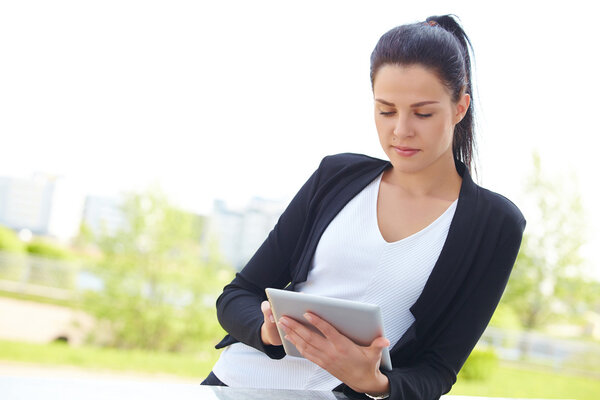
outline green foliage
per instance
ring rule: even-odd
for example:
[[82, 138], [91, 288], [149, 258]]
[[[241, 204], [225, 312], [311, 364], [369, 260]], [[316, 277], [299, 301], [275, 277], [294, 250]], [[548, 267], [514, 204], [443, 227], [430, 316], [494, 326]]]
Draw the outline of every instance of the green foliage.
[[496, 309], [493, 315], [489, 324], [490, 326], [509, 330], [517, 330], [522, 328], [518, 315], [515, 310], [511, 307], [503, 303], [501, 303]]
[[[573, 278], [579, 276], [583, 266], [583, 259], [578, 252], [584, 241], [584, 218], [581, 200], [576, 187], [568, 188], [556, 177], [551, 179], [544, 176], [539, 156], [534, 154], [534, 171], [527, 184], [526, 190], [528, 199], [532, 204], [534, 212], [527, 215], [528, 223], [519, 254], [503, 299], [503, 303], [511, 306], [518, 316], [523, 327], [527, 329], [539, 329], [552, 320], [558, 309], [568, 307], [570, 312], [575, 312], [579, 303], [578, 289], [573, 287]], [[575, 179], [568, 181], [573, 184]]]
[[4, 251], [18, 253], [24, 253], [26, 249], [24, 244], [14, 232], [10, 229], [0, 225], [0, 251]]
[[467, 380], [487, 380], [494, 374], [498, 366], [498, 357], [494, 351], [490, 349], [489, 350], [475, 349], [469, 356], [459, 373], [460, 378]]
[[46, 258], [62, 260], [68, 260], [73, 259], [73, 254], [68, 250], [61, 246], [39, 239], [37, 239], [27, 244], [27, 252], [31, 254]]
[[78, 234], [72, 241], [72, 245], [77, 251], [81, 253], [85, 253], [86, 247], [95, 245], [96, 239], [92, 230], [85, 222], [81, 222]]
[[200, 245], [202, 222], [198, 217], [171, 206], [164, 195], [158, 189], [139, 194], [129, 194], [123, 206], [126, 226], [114, 235], [101, 237], [98, 243], [104, 254], [104, 258], [95, 272], [104, 282], [103, 291], [86, 293], [84, 304], [86, 309], [103, 322], [106, 329], [99, 332], [93, 340], [112, 347], [176, 351], [188, 351], [202, 347], [207, 340], [214, 344], [223, 333], [216, 319], [214, 303], [223, 286], [231, 279], [232, 272], [216, 259], [204, 259], [206, 252]]

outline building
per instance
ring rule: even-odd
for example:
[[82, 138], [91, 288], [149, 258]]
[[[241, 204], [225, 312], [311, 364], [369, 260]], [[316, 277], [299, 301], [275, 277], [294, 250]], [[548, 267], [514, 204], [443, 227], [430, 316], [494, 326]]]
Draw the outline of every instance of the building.
[[209, 237], [216, 240], [220, 252], [228, 263], [238, 270], [244, 266], [263, 242], [276, 223], [286, 204], [282, 202], [257, 198], [253, 198], [246, 206], [240, 209], [230, 209], [223, 200], [215, 200], [209, 224]]
[[53, 237], [61, 241], [67, 241], [76, 236], [79, 232], [84, 201], [84, 197], [75, 185], [63, 178], [45, 174], [35, 174], [31, 179], [0, 177], [0, 223], [16, 231], [27, 230], [36, 235]]
[[83, 222], [90, 231], [97, 237], [104, 235], [112, 235], [124, 227], [125, 219], [121, 209], [122, 201], [116, 198], [97, 196], [86, 196], [83, 214]]

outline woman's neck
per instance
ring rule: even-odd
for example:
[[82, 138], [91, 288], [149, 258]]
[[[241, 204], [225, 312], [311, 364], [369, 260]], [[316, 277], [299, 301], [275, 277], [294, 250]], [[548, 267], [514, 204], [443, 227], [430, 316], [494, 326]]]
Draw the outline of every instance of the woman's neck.
[[462, 178], [456, 170], [454, 158], [444, 158], [422, 170], [415, 172], [407, 172], [394, 167], [386, 170], [383, 178], [385, 182], [395, 187], [405, 195], [414, 198], [433, 197], [453, 201], [458, 197], [462, 182]]

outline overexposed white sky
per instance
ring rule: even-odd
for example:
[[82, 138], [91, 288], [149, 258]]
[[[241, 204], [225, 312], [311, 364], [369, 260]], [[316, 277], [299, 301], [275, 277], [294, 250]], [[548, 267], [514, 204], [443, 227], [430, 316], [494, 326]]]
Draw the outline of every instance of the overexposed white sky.
[[374, 129], [368, 58], [379, 36], [395, 25], [423, 20], [430, 15], [453, 13], [459, 16], [474, 45], [478, 94], [480, 184], [515, 200], [527, 217], [527, 203], [523, 194], [523, 181], [531, 169], [531, 153], [536, 148], [549, 175], [572, 172], [577, 176], [590, 227], [585, 255], [596, 266], [600, 259], [593, 250], [600, 248], [600, 214], [594, 201], [598, 196], [598, 126], [599, 62], [594, 41], [598, 36], [591, 2], [509, 1], [498, 4], [470, 1], [221, 1], [71, 0], [40, 1], [22, 0], [0, 2], [0, 175], [28, 176], [37, 171], [60, 175], [79, 184], [86, 193], [114, 195], [124, 190], [139, 190], [158, 182], [176, 204], [198, 213], [209, 213], [214, 197], [240, 204], [255, 195], [289, 200], [326, 154], [354, 151], [384, 158]]

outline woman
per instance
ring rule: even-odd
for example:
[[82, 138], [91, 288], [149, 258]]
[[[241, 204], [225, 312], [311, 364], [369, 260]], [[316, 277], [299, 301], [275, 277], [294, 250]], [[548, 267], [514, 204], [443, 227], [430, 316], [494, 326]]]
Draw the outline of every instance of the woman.
[[[217, 302], [218, 319], [228, 334], [216, 348], [227, 347], [204, 384], [224, 384], [232, 386], [301, 389], [341, 390], [351, 396], [398, 399], [436, 399], [450, 390], [460, 369], [488, 323], [504, 289], [520, 245], [525, 221], [517, 207], [504, 197], [477, 186], [470, 178], [474, 142], [471, 73], [467, 36], [451, 16], [429, 17], [426, 22], [396, 27], [382, 36], [371, 55], [371, 78], [374, 97], [376, 129], [389, 162], [351, 153], [326, 157], [291, 202], [262, 246], [235, 279], [225, 287]], [[325, 336], [316, 335], [289, 317], [274, 321], [264, 291], [267, 286], [380, 304], [387, 336], [375, 339], [369, 347], [356, 345], [314, 314], [306, 316]], [[279, 324], [305, 358], [286, 357], [275, 324]], [[379, 370], [381, 348], [391, 346], [392, 371]]]

